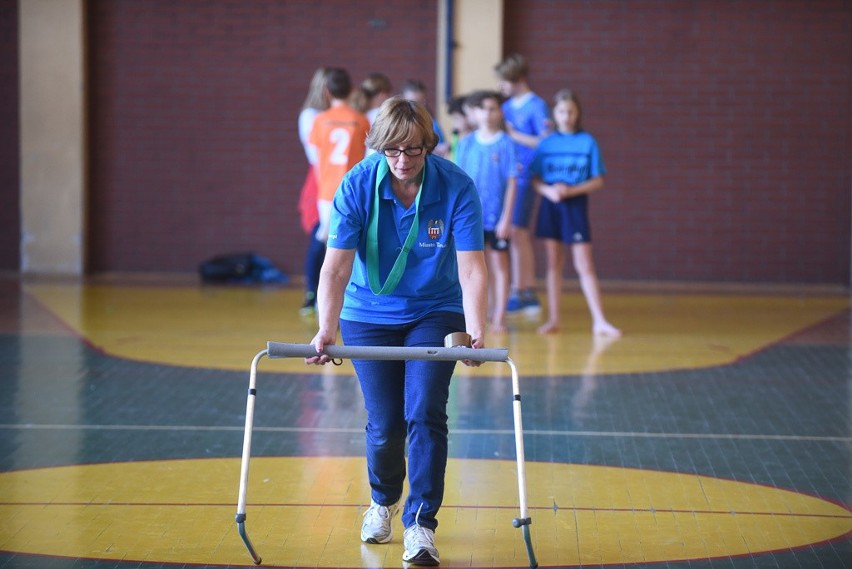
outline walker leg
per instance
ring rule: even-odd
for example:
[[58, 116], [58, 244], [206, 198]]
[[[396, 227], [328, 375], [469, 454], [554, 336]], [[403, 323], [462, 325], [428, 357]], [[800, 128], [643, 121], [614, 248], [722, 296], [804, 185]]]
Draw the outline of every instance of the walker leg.
[[260, 565], [262, 561], [252, 544], [245, 530], [247, 489], [253, 425], [254, 410], [256, 395], [256, 384], [257, 366], [261, 358], [268, 353], [266, 349], [256, 355], [251, 363], [249, 386], [247, 398], [245, 431], [242, 456], [239, 491], [237, 511], [235, 520], [237, 524], [239, 534], [244, 544], [256, 565]]
[[244, 544], [252, 558], [255, 565], [260, 565], [263, 561], [254, 548], [245, 530], [245, 514], [237, 515], [238, 532]]
[[526, 547], [531, 569], [535, 569], [538, 565], [532, 546], [530, 531], [531, 518], [529, 517], [527, 503], [525, 471], [525, 463], [520, 391], [517, 367], [510, 357], [505, 362], [510, 366], [512, 373], [513, 395], [513, 411], [515, 435], [520, 509], [520, 517], [513, 520], [513, 527], [521, 528]]
[[523, 526], [522, 531], [527, 550], [529, 560], [531, 569], [534, 569], [538, 567], [538, 563], [535, 557], [531, 541], [531, 537], [529, 525], [528, 524]]

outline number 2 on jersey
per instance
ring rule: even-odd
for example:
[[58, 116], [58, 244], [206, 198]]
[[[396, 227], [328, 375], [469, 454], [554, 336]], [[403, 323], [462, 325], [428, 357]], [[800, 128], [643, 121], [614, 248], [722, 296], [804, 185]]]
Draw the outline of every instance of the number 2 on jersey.
[[328, 160], [332, 164], [340, 165], [348, 163], [348, 154], [350, 145], [351, 135], [346, 129], [340, 128], [335, 128], [330, 132], [329, 139], [333, 146], [333, 149]]

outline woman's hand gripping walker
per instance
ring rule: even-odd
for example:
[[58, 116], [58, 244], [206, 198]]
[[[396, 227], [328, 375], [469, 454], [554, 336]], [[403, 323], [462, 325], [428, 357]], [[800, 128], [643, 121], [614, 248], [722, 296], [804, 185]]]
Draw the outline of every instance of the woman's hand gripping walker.
[[[520, 517], [513, 519], [512, 526], [522, 529], [531, 569], [538, 566], [532, 547], [529, 527], [531, 520], [528, 513], [524, 461], [524, 453], [518, 372], [515, 364], [508, 356], [508, 350], [503, 348], [493, 348], [471, 349], [467, 347], [421, 347], [349, 346], [328, 345], [323, 347], [322, 354], [331, 359], [464, 361], [474, 365], [485, 362], [505, 362], [512, 370], [513, 406], [520, 512]], [[256, 387], [256, 375], [258, 362], [266, 355], [271, 359], [292, 357], [313, 358], [317, 356], [316, 348], [310, 344], [298, 344], [267, 342], [267, 348], [256, 355], [251, 364], [238, 502], [236, 518], [239, 534], [255, 564], [260, 565], [262, 560], [251, 543], [245, 529], [247, 488]], [[451, 346], [457, 346], [458, 338], [452, 339], [448, 336], [446, 343]]]

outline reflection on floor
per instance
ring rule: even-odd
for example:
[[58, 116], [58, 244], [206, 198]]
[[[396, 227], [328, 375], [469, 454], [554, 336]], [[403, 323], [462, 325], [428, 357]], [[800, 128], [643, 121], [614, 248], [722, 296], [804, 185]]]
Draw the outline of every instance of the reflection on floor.
[[[617, 341], [593, 340], [581, 296], [569, 290], [564, 299], [566, 331], [546, 338], [535, 334], [537, 319], [513, 317], [508, 334], [489, 338], [490, 346], [506, 346], [520, 369], [532, 544], [541, 567], [791, 568], [852, 567], [852, 513], [850, 509], [850, 383], [852, 367], [849, 296], [826, 291], [608, 290], [605, 299], [610, 319], [626, 331]], [[268, 340], [303, 343], [311, 339], [314, 321], [297, 316], [298, 289], [218, 288], [147, 282], [25, 282], [0, 278], [0, 412], [0, 569], [253, 566], [234, 525], [249, 362]], [[401, 525], [388, 546], [362, 546], [357, 535], [368, 493], [363, 456], [363, 407], [351, 366], [316, 370], [291, 359], [262, 361], [252, 455], [247, 527], [267, 567], [401, 567]], [[504, 364], [486, 364], [476, 370], [459, 366], [452, 385], [450, 462], [437, 542], [444, 567], [527, 567], [529, 561], [521, 533], [510, 524], [519, 511], [510, 376]]]

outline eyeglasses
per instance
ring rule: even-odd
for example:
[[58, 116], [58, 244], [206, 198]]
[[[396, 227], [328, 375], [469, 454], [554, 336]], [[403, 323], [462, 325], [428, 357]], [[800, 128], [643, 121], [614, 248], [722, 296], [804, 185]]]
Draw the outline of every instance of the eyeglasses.
[[412, 157], [418, 156], [422, 154], [424, 150], [424, 146], [419, 146], [415, 147], [411, 147], [403, 149], [393, 148], [388, 148], [381, 151], [384, 156], [393, 158], [398, 157], [403, 153], [407, 156]]

